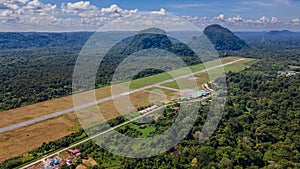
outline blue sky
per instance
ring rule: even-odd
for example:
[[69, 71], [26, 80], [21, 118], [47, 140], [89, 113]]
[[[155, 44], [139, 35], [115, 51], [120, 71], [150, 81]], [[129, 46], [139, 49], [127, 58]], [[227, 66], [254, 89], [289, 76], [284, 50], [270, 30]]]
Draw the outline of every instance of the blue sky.
[[[300, 0], [245, 0], [237, 1], [229, 0], [225, 1], [219, 0], [146, 0], [117, 0], [113, 1], [107, 0], [92, 0], [88, 1], [72, 0], [2, 0], [0, 3], [0, 31], [64, 31], [87, 30], [93, 30], [100, 26], [105, 24], [119, 17], [123, 17], [129, 15], [137, 15], [141, 12], [155, 13], [163, 15], [168, 14], [179, 16], [188, 20], [201, 28], [209, 24], [216, 23], [221, 24], [237, 31], [255, 31], [279, 29], [288, 29], [296, 31], [300, 31]], [[73, 26], [77, 25], [76, 30]]]
[[[145, 1], [137, 0], [118, 0], [114, 1], [106, 0], [90, 0], [91, 4], [95, 5], [99, 7], [106, 7], [112, 4], [116, 4], [122, 8], [129, 9], [134, 9], [136, 8], [142, 11], [146, 11], [157, 10], [163, 8], [177, 15], [188, 15], [195, 16], [212, 17], [218, 14], [222, 13], [226, 14], [230, 16], [238, 15], [242, 15], [248, 18], [255, 18], [263, 16], [267, 16], [269, 17], [276, 16], [280, 18], [286, 19], [300, 16], [300, 0], [259, 0], [243, 0], [239, 1], [229, 0], [223, 1], [225, 0], [143, 0]], [[73, 2], [78, 2], [78, 0], [45, 0], [41, 2], [49, 3], [53, 3], [59, 5], [62, 3]]]

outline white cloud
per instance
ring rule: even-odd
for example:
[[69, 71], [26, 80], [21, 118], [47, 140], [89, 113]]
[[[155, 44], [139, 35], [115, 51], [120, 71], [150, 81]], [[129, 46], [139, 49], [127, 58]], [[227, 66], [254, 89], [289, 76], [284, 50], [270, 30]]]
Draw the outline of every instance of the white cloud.
[[101, 15], [99, 10], [96, 6], [92, 5], [91, 5], [89, 1], [79, 1], [81, 2], [72, 3], [68, 2], [65, 6], [64, 2], [61, 7], [62, 12], [71, 13], [75, 14], [82, 17], [93, 17]]
[[9, 0], [11, 1], [7, 1], [7, 5], [6, 3], [3, 4], [9, 7], [9, 10], [2, 11], [0, 14], [0, 19], [2, 23], [8, 23], [24, 25], [29, 24], [36, 24], [39, 26], [52, 24], [52, 22], [58, 19], [54, 17], [54, 15], [57, 11], [56, 5], [48, 4], [44, 4], [38, 0], [33, 0], [29, 1], [23, 0]]
[[216, 17], [215, 18], [215, 19], [223, 21], [225, 20], [225, 15], [223, 14], [221, 14]]
[[292, 23], [299, 23], [300, 21], [300, 19], [298, 18], [294, 18], [293, 20], [292, 18]]
[[110, 7], [106, 8], [102, 8], [101, 11], [103, 13], [119, 13], [123, 12], [123, 9], [122, 9], [115, 4], [111, 5]]
[[3, 17], [9, 17], [13, 15], [13, 11], [9, 10], [3, 10], [5, 11], [1, 11], [0, 16]]
[[295, 18], [291, 20], [291, 24], [294, 26], [299, 26], [300, 24], [300, 19], [299, 18]]
[[[281, 29], [287, 29], [292, 28], [292, 25], [293, 21], [288, 22], [284, 21], [280, 21], [277, 17], [273, 17], [270, 19], [265, 16], [263, 16], [257, 19], [246, 19], [240, 16], [241, 15], [226, 18], [224, 15], [224, 21], [219, 19], [223, 19], [223, 16], [218, 15], [218, 16], [210, 18], [202, 17], [203, 18], [188, 16], [183, 16], [183, 18], [188, 20], [196, 25], [200, 28], [202, 29], [209, 25], [214, 24], [219, 24], [226, 27], [233, 29], [242, 30], [252, 30], [256, 31], [260, 30]], [[295, 18], [294, 21], [294, 26], [300, 25], [300, 19]]]
[[153, 11], [149, 13], [152, 14], [165, 15], [166, 14], [166, 10], [163, 8], [161, 8], [160, 11]]
[[66, 4], [62, 4], [62, 11], [70, 13], [78, 13], [84, 11], [95, 10], [99, 9], [95, 6], [89, 4], [91, 3], [88, 1], [79, 1], [81, 2], [71, 3], [70, 2], [65, 5]]
[[24, 4], [28, 2], [30, 0], [7, 0], [4, 2], [8, 3], [13, 4]]
[[4, 3], [0, 4], [0, 9], [7, 9], [16, 10], [20, 7], [18, 5], [9, 3]]
[[259, 23], [266, 23], [270, 22], [270, 19], [264, 16], [262, 17], [258, 20], [256, 21]]
[[39, 0], [32, 0], [34, 1], [30, 1], [27, 5], [26, 8], [29, 9], [35, 10], [40, 9], [42, 5], [40, 1], [39, 3]]
[[115, 4], [112, 4], [110, 7], [106, 8], [102, 8], [101, 11], [102, 15], [106, 15], [107, 14], [111, 16], [112, 17], [118, 17], [130, 15], [139, 13], [138, 12], [138, 9], [129, 10], [125, 9], [125, 10], [119, 7]]
[[192, 21], [193, 20], [194, 21], [195, 20], [199, 20], [201, 18], [194, 16], [183, 16], [181, 17], [187, 20]]
[[234, 16], [236, 17], [228, 18], [229, 23], [230, 22], [242, 22], [245, 20], [243, 18], [239, 16]]
[[279, 23], [279, 22], [278, 18], [274, 17], [272, 17], [270, 22], [273, 23]]
[[[132, 9], [130, 10], [121, 8], [116, 5], [113, 5], [107, 8], [100, 9], [92, 4], [88, 1], [81, 1], [73, 3], [61, 4], [61, 8], [58, 9], [56, 5], [52, 4], [45, 4], [40, 1], [42, 0], [32, 0], [28, 1], [24, 0], [9, 0], [10, 3], [5, 5], [0, 3], [0, 8], [2, 9], [0, 12], [0, 22], [1, 24], [5, 23], [20, 24], [21, 27], [34, 27], [36, 24], [35, 28], [46, 28], [50, 25], [52, 28], [49, 30], [53, 30], [53, 25], [54, 27], [59, 29], [63, 28], [72, 29], [70, 30], [81, 28], [92, 30], [94, 30], [117, 17], [121, 17], [138, 13], [138, 9]], [[0, 27], [7, 27], [6, 24]]]
[[27, 10], [29, 11], [25, 11], [25, 13], [29, 12], [31, 14], [48, 15], [54, 13], [55, 13], [56, 9], [57, 9], [57, 5], [45, 4], [44, 4], [38, 0], [33, 0], [29, 2], [25, 5], [23, 9]]

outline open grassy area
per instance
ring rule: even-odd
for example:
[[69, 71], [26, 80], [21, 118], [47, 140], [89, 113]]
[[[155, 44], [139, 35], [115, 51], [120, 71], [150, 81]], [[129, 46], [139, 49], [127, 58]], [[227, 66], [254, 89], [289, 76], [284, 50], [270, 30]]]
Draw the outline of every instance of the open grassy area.
[[[222, 68], [214, 69], [209, 71], [209, 73], [207, 72], [200, 73], [195, 75], [195, 79], [189, 78], [181, 79], [177, 81], [170, 82], [162, 85], [163, 86], [172, 88], [177, 89], [188, 89], [193, 88], [198, 89], [202, 89], [202, 84], [209, 82], [213, 80], [218, 77], [220, 73], [219, 71], [223, 71], [223, 68], [225, 73], [230, 72], [228, 71], [237, 72], [242, 70], [246, 67], [254, 63], [255, 61], [256, 60], [246, 58], [246, 59], [239, 62], [234, 63], [229, 65], [226, 65]], [[223, 60], [222, 59], [222, 63], [227, 63], [237, 59], [233, 57], [231, 57]], [[197, 85], [196, 87], [195, 85], [195, 80]], [[180, 88], [179, 86], [180, 84]]]
[[289, 68], [292, 69], [299, 69], [300, 67], [300, 66], [298, 66], [290, 65]]
[[224, 71], [227, 72], [231, 71], [234, 72], [238, 72], [242, 70], [248, 66], [249, 66], [255, 63], [257, 61], [254, 59], [249, 59], [247, 58], [244, 60], [231, 65], [228, 65], [224, 66]]
[[159, 93], [161, 93], [161, 94], [166, 96], [167, 100], [171, 100], [170, 99], [179, 97], [179, 94], [175, 91], [170, 90], [162, 88], [156, 87], [151, 88], [147, 89], [147, 91]]
[[172, 88], [177, 89], [185, 90], [186, 89], [200, 89], [198, 88], [202, 85], [198, 86], [197, 81], [197, 79], [193, 80], [195, 79], [183, 78], [185, 79], [181, 79], [177, 81], [175, 81], [161, 85], [163, 86]]
[[[143, 134], [137, 137], [140, 138], [144, 138], [149, 137], [150, 133], [155, 131], [156, 127], [152, 124], [153, 125], [149, 124], [144, 124], [145, 128], [141, 128], [141, 125], [138, 125], [136, 124], [131, 123], [127, 125], [128, 127], [136, 130], [142, 133]], [[119, 128], [122, 129], [120, 130], [125, 129], [126, 126], [124, 126]]]
[[131, 82], [130, 81], [130, 85], [127, 83], [123, 83], [123, 85], [129, 85], [131, 89], [141, 88], [141, 87], [157, 83], [171, 78], [172, 77], [178, 77], [187, 74], [191, 72], [195, 72], [203, 70], [206, 68], [212, 67], [218, 65], [227, 63], [236, 60], [241, 59], [237, 57], [225, 57], [227, 58], [223, 58], [207, 62], [204, 64], [200, 64], [192, 66], [189, 68], [184, 68], [168, 72], [169, 73], [163, 73], [156, 75], [151, 76], [144, 78], [138, 79]]

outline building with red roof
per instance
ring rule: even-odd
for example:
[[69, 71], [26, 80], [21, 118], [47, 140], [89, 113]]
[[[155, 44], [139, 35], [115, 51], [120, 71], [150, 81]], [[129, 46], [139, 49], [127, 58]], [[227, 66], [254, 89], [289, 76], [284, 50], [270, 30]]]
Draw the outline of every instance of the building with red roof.
[[77, 157], [81, 154], [80, 151], [81, 150], [75, 149], [70, 151], [72, 155], [76, 156]]

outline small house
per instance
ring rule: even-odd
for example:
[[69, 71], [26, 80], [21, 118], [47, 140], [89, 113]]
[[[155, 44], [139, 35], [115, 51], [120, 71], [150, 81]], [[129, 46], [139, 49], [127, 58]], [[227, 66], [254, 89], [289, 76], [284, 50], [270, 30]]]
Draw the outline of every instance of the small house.
[[53, 160], [53, 164], [56, 165], [60, 164], [60, 159], [58, 158], [54, 158]]
[[71, 154], [75, 156], [76, 157], [77, 157], [81, 154], [80, 151], [81, 150], [75, 149], [73, 150], [71, 150]]
[[159, 107], [156, 105], [151, 106], [155, 109], [157, 109]]
[[70, 158], [66, 158], [65, 160], [66, 164], [70, 166], [70, 165], [74, 164], [73, 163]]
[[142, 110], [138, 112], [141, 114], [144, 114], [148, 112], [146, 110]]
[[177, 107], [174, 107], [173, 110], [175, 111], [177, 111], [181, 108]]
[[197, 91], [191, 94], [190, 97], [192, 99], [196, 99], [202, 97], [208, 96], [210, 93], [203, 90], [199, 90], [201, 91]]
[[294, 71], [288, 71], [286, 75], [286, 77], [289, 77], [297, 75], [296, 74], [296, 72]]

